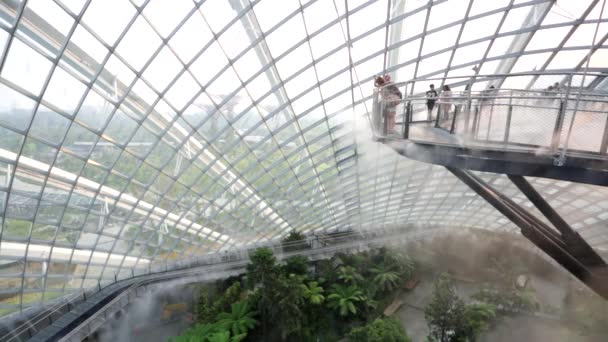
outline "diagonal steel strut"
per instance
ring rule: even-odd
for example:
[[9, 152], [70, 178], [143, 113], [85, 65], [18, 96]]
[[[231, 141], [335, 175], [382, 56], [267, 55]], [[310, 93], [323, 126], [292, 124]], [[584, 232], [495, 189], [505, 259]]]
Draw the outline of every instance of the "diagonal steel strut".
[[573, 229], [569, 225], [534, 188], [523, 176], [513, 175], [506, 175], [518, 188], [560, 232], [562, 239], [568, 247], [571, 252], [588, 267], [599, 269], [600, 268], [608, 269], [606, 263], [598, 253]]
[[[446, 167], [453, 174], [519, 227], [523, 235], [582, 282], [599, 295], [608, 300], [608, 280], [606, 263], [589, 256], [587, 251], [579, 244], [572, 244], [574, 240], [566, 238], [571, 234], [559, 234], [541, 221], [535, 216], [503, 194], [498, 191], [468, 170]], [[571, 227], [566, 228], [562, 225], [559, 230], [567, 231]], [[559, 221], [552, 218], [551, 220]]]

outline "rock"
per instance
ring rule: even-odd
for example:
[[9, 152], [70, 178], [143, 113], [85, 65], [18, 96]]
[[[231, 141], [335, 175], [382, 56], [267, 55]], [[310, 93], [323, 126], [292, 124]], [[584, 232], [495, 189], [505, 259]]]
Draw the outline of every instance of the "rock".
[[524, 289], [526, 286], [529, 280], [528, 276], [522, 274], [518, 276], [517, 275], [515, 286], [519, 289]]

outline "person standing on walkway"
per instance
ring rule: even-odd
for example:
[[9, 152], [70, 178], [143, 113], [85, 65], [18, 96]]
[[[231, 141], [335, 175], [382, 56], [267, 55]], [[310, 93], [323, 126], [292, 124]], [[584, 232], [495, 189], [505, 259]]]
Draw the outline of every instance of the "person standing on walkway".
[[384, 101], [385, 115], [387, 122], [388, 134], [395, 134], [396, 114], [396, 108], [401, 101], [403, 96], [400, 90], [391, 82], [391, 78], [388, 74], [384, 76], [383, 99]]
[[382, 131], [382, 125], [381, 127], [382, 119], [382, 113], [383, 107], [381, 103], [382, 101], [382, 88], [384, 85], [384, 77], [379, 76], [374, 79], [373, 103], [372, 110], [372, 125], [374, 130], [380, 135]]
[[438, 96], [438, 94], [435, 88], [434, 84], [430, 84], [430, 88], [426, 93], [427, 119], [431, 121], [432, 115], [432, 110], [434, 109]]
[[442, 114], [443, 118], [444, 119], [448, 119], [449, 113], [451, 109], [452, 105], [450, 98], [452, 97], [452, 94], [451, 89], [448, 85], [444, 85], [440, 97], [440, 113]]

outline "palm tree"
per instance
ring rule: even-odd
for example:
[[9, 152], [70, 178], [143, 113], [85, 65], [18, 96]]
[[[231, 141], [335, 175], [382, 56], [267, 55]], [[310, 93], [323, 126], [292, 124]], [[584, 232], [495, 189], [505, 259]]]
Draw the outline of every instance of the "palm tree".
[[397, 287], [398, 282], [400, 279], [400, 274], [394, 270], [394, 267], [387, 266], [384, 264], [379, 264], [378, 266], [371, 268], [371, 272], [375, 275], [373, 281], [382, 289], [386, 291], [390, 291]]
[[408, 279], [412, 276], [415, 268], [415, 264], [413, 260], [405, 253], [401, 251], [397, 251], [386, 254], [384, 260], [384, 264], [394, 268], [398, 271], [403, 278]]
[[355, 268], [351, 266], [341, 266], [338, 270], [338, 279], [345, 283], [346, 284], [356, 284], [359, 282], [363, 281], [363, 277], [359, 274]]
[[410, 279], [413, 275], [415, 268], [415, 263], [407, 254], [403, 254], [398, 258], [399, 263], [399, 267], [401, 275], [406, 279]]
[[257, 322], [253, 317], [256, 313], [250, 311], [248, 303], [244, 301], [232, 303], [230, 313], [223, 312], [218, 315], [218, 324], [227, 330], [231, 331], [234, 336], [247, 333], [247, 331], [253, 328]]
[[300, 284], [302, 289], [304, 297], [308, 299], [312, 305], [319, 305], [325, 300], [325, 296], [323, 294], [324, 290], [316, 281], [308, 282], [308, 285], [304, 284]]
[[338, 284], [334, 284], [332, 288], [332, 293], [327, 297], [328, 301], [328, 307], [332, 309], [336, 309], [341, 316], [347, 316], [350, 314], [354, 315], [357, 313], [357, 309], [356, 304], [365, 300], [365, 297], [362, 291], [355, 285], [347, 286], [342, 285]]

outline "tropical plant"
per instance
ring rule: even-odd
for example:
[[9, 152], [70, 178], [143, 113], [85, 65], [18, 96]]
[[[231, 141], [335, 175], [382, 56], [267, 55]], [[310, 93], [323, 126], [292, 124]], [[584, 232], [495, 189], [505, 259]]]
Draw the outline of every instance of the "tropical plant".
[[308, 247], [305, 240], [306, 239], [305, 235], [297, 231], [293, 230], [289, 235], [282, 240], [283, 250], [287, 252], [299, 250], [304, 249]]
[[285, 340], [289, 336], [293, 334], [298, 334], [307, 323], [304, 309], [306, 306], [306, 300], [302, 288], [304, 276], [290, 275], [288, 276], [281, 276], [277, 282], [277, 286], [273, 289], [275, 298], [273, 303], [276, 307], [273, 312], [273, 323], [281, 335], [281, 339]]
[[396, 288], [400, 279], [400, 274], [392, 267], [388, 266], [384, 264], [380, 264], [375, 267], [371, 268], [371, 272], [374, 276], [373, 280], [382, 290], [386, 291], [390, 291]]
[[232, 303], [230, 313], [223, 312], [218, 315], [218, 321], [217, 323], [225, 329], [231, 332], [234, 337], [246, 333], [255, 326], [256, 320], [252, 317], [256, 314], [250, 310], [249, 305], [247, 301]]
[[277, 276], [277, 271], [276, 259], [271, 249], [267, 248], [259, 248], [250, 256], [250, 263], [246, 266], [247, 278], [251, 287], [260, 284], [263, 286], [268, 285], [267, 280]]
[[367, 325], [360, 327], [355, 327], [348, 333], [347, 337], [349, 342], [410, 342], [411, 340], [407, 335], [405, 331], [399, 322], [392, 318], [386, 318], [382, 319], [377, 319]]
[[210, 336], [220, 330], [219, 325], [215, 324], [197, 324], [190, 328], [185, 331], [179, 336], [170, 338], [170, 342], [194, 342], [207, 341]]
[[305, 239], [305, 235], [303, 233], [293, 230], [292, 230], [289, 235], [285, 237], [282, 241], [283, 242], [290, 242], [301, 241]]
[[331, 293], [327, 298], [328, 302], [328, 307], [336, 310], [340, 316], [356, 315], [358, 311], [357, 304], [365, 300], [366, 298], [361, 290], [355, 285], [346, 286], [339, 284], [334, 284]]
[[226, 289], [223, 295], [211, 303], [210, 296], [207, 288], [201, 288], [199, 292], [199, 298], [196, 309], [199, 323], [210, 323], [214, 321], [219, 313], [230, 310], [232, 303], [233, 303], [241, 299], [242, 291], [239, 281], [236, 281]]
[[472, 298], [483, 303], [491, 304], [495, 307], [497, 311], [506, 313], [517, 312], [533, 312], [537, 310], [537, 303], [532, 294], [528, 292], [511, 289], [500, 289], [487, 287], [472, 295]]
[[296, 256], [292, 256], [286, 259], [285, 264], [283, 267], [284, 270], [287, 275], [291, 274], [302, 275], [306, 275], [308, 271], [308, 266], [309, 262], [308, 258], [303, 256], [297, 255]]
[[464, 337], [465, 317], [465, 304], [456, 294], [454, 287], [449, 278], [442, 276], [435, 282], [431, 302], [424, 308], [425, 316], [430, 332], [430, 338], [441, 342], [454, 342]]
[[318, 305], [322, 304], [326, 297], [323, 294], [324, 290], [323, 287], [319, 286], [317, 281], [313, 281], [306, 284], [301, 284], [301, 288], [303, 292], [304, 297], [307, 298], [310, 303], [314, 305]]
[[494, 305], [483, 303], [475, 303], [466, 306], [465, 311], [465, 322], [469, 340], [474, 341], [479, 334], [483, 331], [496, 316], [496, 308]]
[[354, 285], [363, 281], [364, 278], [360, 275], [354, 267], [350, 266], [342, 266], [338, 268], [338, 272], [337, 272], [339, 280], [346, 284], [350, 284]]
[[239, 342], [243, 340], [247, 335], [246, 334], [234, 335], [231, 338], [231, 335], [229, 331], [223, 331], [212, 334], [207, 339], [208, 342]]
[[203, 323], [208, 323], [216, 315], [212, 312], [213, 308], [213, 305], [210, 300], [208, 291], [207, 287], [200, 287], [199, 290], [197, 303], [195, 307], [195, 311], [196, 313], [198, 322]]
[[361, 269], [361, 267], [365, 267], [365, 262], [366, 264], [367, 258], [362, 254], [353, 254], [339, 253], [338, 252], [337, 257], [341, 262], [343, 266], [349, 266], [355, 269]]
[[408, 279], [412, 277], [414, 273], [416, 266], [414, 260], [410, 258], [407, 254], [403, 253], [397, 253], [395, 256], [397, 263], [398, 270], [403, 278]]

